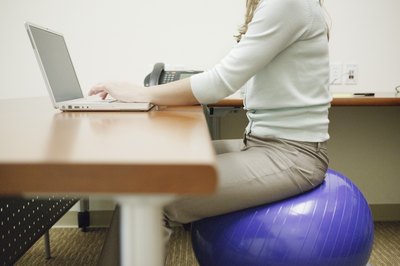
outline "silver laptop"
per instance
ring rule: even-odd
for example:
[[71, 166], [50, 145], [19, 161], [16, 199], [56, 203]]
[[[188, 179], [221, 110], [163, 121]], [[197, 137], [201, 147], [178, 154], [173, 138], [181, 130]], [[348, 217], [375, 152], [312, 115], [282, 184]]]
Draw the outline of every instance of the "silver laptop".
[[102, 100], [98, 97], [93, 97], [85, 98], [83, 94], [68, 50], [63, 35], [56, 32], [26, 21], [25, 26], [29, 36], [38, 62], [46, 84], [50, 97], [55, 108], [65, 111], [148, 111], [154, 106], [150, 103], [125, 103], [112, 100]]

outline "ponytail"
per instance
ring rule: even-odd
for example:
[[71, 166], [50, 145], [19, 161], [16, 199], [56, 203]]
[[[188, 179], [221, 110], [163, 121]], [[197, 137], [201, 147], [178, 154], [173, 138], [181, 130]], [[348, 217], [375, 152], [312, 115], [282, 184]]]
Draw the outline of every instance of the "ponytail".
[[243, 25], [239, 28], [239, 32], [238, 35], [235, 36], [237, 40], [239, 43], [243, 35], [247, 32], [249, 23], [252, 21], [254, 14], [254, 12], [258, 5], [260, 1], [261, 0], [247, 0], [246, 5], [245, 21]]

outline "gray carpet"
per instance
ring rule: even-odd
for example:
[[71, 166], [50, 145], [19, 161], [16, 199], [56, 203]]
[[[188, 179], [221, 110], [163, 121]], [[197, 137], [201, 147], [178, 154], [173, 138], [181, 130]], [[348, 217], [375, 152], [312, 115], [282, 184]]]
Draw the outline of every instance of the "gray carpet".
[[[15, 265], [96, 265], [106, 236], [107, 229], [92, 229], [88, 232], [84, 233], [77, 229], [51, 229], [50, 233], [51, 235], [52, 259], [46, 261], [45, 256], [43, 238], [38, 241]], [[375, 266], [400, 266], [400, 222], [386, 222], [384, 223], [375, 223], [375, 235], [374, 246], [370, 261], [370, 265]], [[192, 250], [189, 233], [181, 229], [174, 231], [167, 249], [168, 253], [166, 260], [166, 265], [173, 266], [198, 266]]]

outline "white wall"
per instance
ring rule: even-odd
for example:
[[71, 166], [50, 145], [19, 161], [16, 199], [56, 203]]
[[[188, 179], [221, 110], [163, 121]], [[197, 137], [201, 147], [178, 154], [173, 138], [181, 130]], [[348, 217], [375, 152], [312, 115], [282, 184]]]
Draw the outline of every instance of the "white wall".
[[[200, 1], [188, 0], [155, 0], [151, 1], [119, 0], [110, 1], [104, 0], [0, 0], [0, 98], [43, 96], [47, 93], [23, 25], [24, 21], [29, 21], [49, 27], [64, 34], [84, 92], [96, 82], [111, 80], [126, 80], [141, 84], [145, 75], [151, 70], [151, 65], [159, 61], [191, 68], [206, 69], [212, 67], [234, 44], [233, 36], [242, 21], [245, 0], [204, 0]], [[359, 85], [332, 85], [332, 91], [393, 91], [394, 87], [400, 84], [400, 33], [398, 27], [400, 23], [400, 0], [325, 0], [326, 6], [333, 20], [330, 45], [331, 51], [331, 63], [355, 63], [359, 65]]]
[[357, 85], [339, 85], [331, 86], [332, 91], [394, 91], [394, 87], [400, 84], [400, 32], [399, 28], [400, 24], [400, 1], [396, 0], [325, 0], [326, 7], [332, 18], [332, 22], [330, 48], [331, 63], [355, 63], [359, 65], [359, 79]]

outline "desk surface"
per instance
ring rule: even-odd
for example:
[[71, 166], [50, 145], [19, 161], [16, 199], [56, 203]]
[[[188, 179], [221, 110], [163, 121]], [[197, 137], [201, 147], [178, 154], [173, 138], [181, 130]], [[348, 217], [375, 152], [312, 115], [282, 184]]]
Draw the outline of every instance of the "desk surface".
[[[354, 96], [349, 93], [333, 93], [332, 106], [400, 106], [400, 94], [392, 93], [385, 93], [375, 93], [375, 96]], [[243, 101], [241, 95], [238, 93], [236, 93], [230, 96], [215, 104], [208, 106], [213, 107], [243, 107]]]
[[105, 194], [128, 193], [182, 193], [201, 194], [214, 192], [216, 185], [215, 157], [205, 119], [201, 108], [197, 106], [168, 108], [146, 112], [62, 112], [53, 109], [48, 98], [0, 100], [0, 194], [49, 193], [74, 193], [79, 194], [96, 193]]

